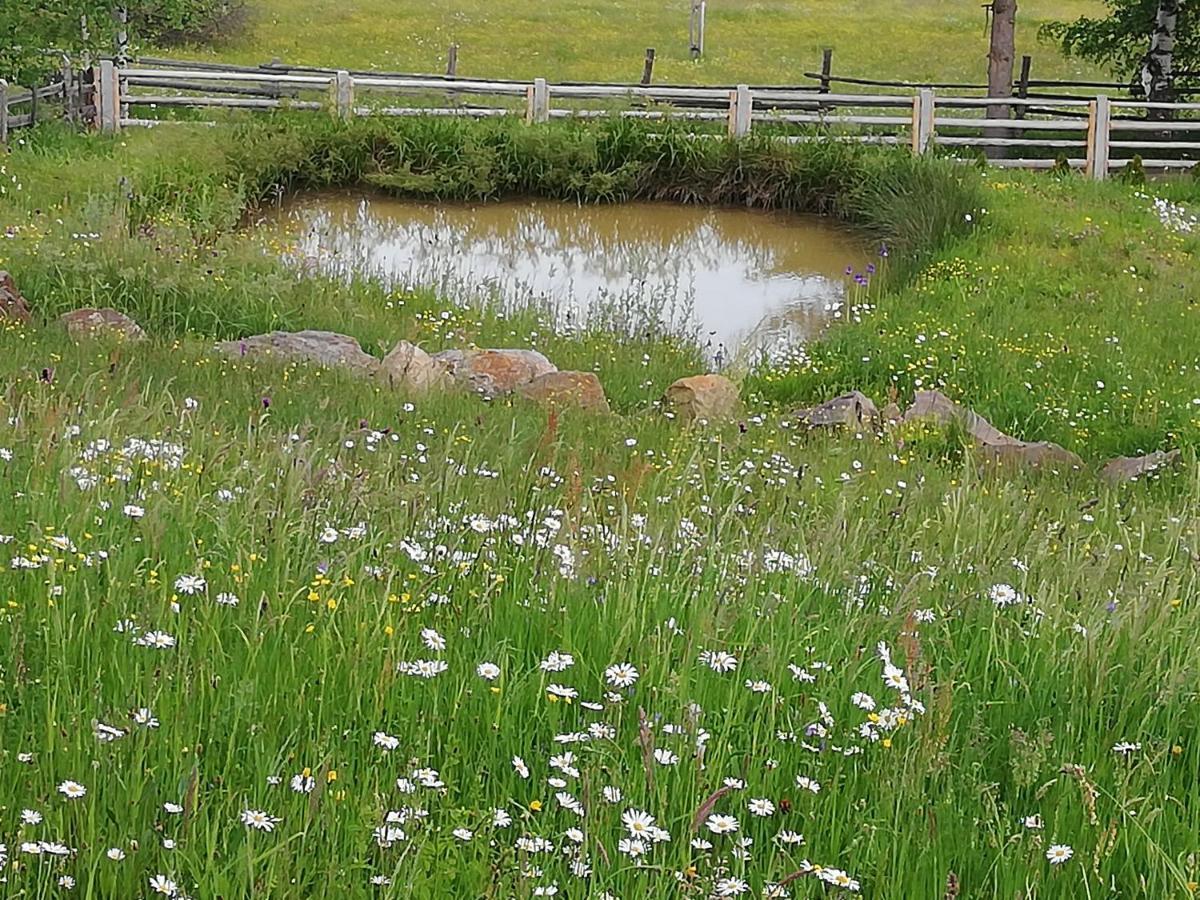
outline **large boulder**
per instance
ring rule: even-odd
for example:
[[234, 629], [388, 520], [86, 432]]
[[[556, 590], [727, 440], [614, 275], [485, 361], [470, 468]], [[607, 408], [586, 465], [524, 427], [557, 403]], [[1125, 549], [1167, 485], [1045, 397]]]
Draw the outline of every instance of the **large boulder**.
[[558, 371], [556, 366], [540, 353], [533, 350], [511, 349], [474, 349], [470, 350], [446, 350], [432, 355], [432, 359], [443, 365], [454, 379], [469, 389], [489, 397], [507, 394], [543, 375]]
[[1177, 464], [1181, 458], [1181, 451], [1176, 449], [1168, 452], [1156, 451], [1146, 455], [1135, 457], [1118, 457], [1108, 462], [1101, 470], [1100, 474], [1103, 479], [1114, 484], [1134, 480], [1163, 468]]
[[699, 422], [716, 422], [735, 416], [740, 406], [738, 388], [728, 379], [715, 373], [681, 378], [668, 387], [662, 399], [663, 407], [686, 423]]
[[931, 420], [943, 425], [958, 423], [970, 438], [984, 460], [992, 463], [1059, 470], [1064, 468], [1073, 469], [1082, 468], [1084, 462], [1075, 454], [1051, 442], [1027, 442], [1006, 434], [995, 427], [986, 419], [973, 411], [960, 406], [938, 391], [918, 391], [913, 403], [904, 415], [904, 422]]
[[594, 412], [609, 412], [610, 408], [601, 383], [596, 375], [590, 372], [561, 371], [547, 373], [536, 378], [527, 384], [521, 385], [517, 390], [520, 395], [550, 409], [577, 408]]
[[124, 340], [133, 342], [145, 339], [146, 335], [142, 328], [131, 318], [113, 308], [83, 308], [64, 313], [59, 320], [66, 328], [70, 336], [77, 341], [96, 336], [114, 336]]
[[313, 363], [324, 366], [346, 368], [358, 374], [368, 375], [376, 373], [381, 365], [379, 360], [363, 351], [357, 340], [348, 336], [328, 331], [306, 330], [298, 332], [279, 331], [249, 337], [239, 340], [221, 342], [216, 345], [217, 352], [234, 358], [273, 359], [281, 362], [300, 361]]
[[452, 380], [445, 365], [436, 360], [419, 347], [407, 341], [400, 341], [381, 362], [379, 372], [380, 376], [387, 379], [392, 387], [417, 393], [426, 393], [431, 391], [444, 389], [452, 385]]
[[841, 426], [853, 428], [874, 427], [879, 421], [880, 413], [873, 401], [858, 391], [851, 391], [814, 407], [797, 410], [795, 414], [799, 422], [813, 428], [828, 428]]
[[0, 269], [0, 320], [12, 320], [26, 323], [30, 321], [32, 317], [31, 310], [27, 300], [22, 296], [9, 272]]

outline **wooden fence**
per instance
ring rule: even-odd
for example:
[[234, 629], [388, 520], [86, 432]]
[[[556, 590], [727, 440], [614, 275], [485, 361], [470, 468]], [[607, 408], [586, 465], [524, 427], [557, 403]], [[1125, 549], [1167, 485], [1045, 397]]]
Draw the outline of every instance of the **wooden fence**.
[[1200, 157], [1200, 103], [1160, 104], [1111, 96], [991, 98], [925, 87], [882, 93], [839, 93], [820, 84], [811, 86], [602, 84], [462, 78], [454, 75], [411, 75], [263, 66], [181, 63], [162, 60], [122, 68], [104, 59], [84, 76], [65, 69], [60, 80], [35, 92], [9, 93], [0, 107], [10, 128], [36, 120], [39, 100], [61, 96], [68, 115], [111, 133], [124, 127], [161, 125], [181, 117], [196, 122], [198, 110], [319, 110], [344, 119], [359, 116], [516, 116], [533, 125], [561, 118], [623, 117], [683, 121], [698, 137], [762, 133], [789, 142], [844, 141], [904, 146], [919, 154], [930, 153], [976, 160], [983, 156], [999, 167], [1048, 168], [1064, 162], [1099, 179], [1137, 160], [1149, 170], [1190, 169]]
[[[106, 60], [97, 70], [97, 111], [100, 127], [111, 132], [125, 126], [160, 124], [165, 110], [180, 108], [269, 110], [278, 109], [323, 110], [343, 119], [359, 116], [520, 116], [533, 125], [560, 118], [623, 117], [682, 120], [694, 124], [698, 135], [725, 132], [738, 139], [757, 130], [793, 142], [838, 140], [908, 146], [915, 152], [988, 159], [997, 166], [1047, 169], [1063, 161], [1099, 179], [1137, 159], [1148, 169], [1189, 169], [1200, 157], [1200, 104], [1158, 104], [1106, 96], [1058, 98], [997, 98], [961, 96], [923, 88], [904, 93], [874, 94], [824, 92], [818, 87], [724, 86], [712, 87], [630, 84], [587, 84], [464, 79], [459, 77], [386, 75], [340, 71], [277, 71], [272, 67], [134, 67], [119, 69]], [[1172, 121], [1147, 117], [1151, 111]]]
[[92, 79], [90, 74], [77, 70], [68, 57], [62, 56], [59, 74], [45, 83], [32, 88], [13, 85], [0, 77], [0, 144], [7, 144], [11, 133], [17, 129], [32, 126], [50, 115], [49, 106], [57, 104], [56, 114], [60, 113], [71, 122], [78, 123], [89, 121], [96, 114], [92, 97]]

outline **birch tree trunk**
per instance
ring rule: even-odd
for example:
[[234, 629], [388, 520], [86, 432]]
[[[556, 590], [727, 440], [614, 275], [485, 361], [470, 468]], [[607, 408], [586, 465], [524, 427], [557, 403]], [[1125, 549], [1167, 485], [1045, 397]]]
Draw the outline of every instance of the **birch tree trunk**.
[[[1170, 102], [1174, 100], [1173, 69], [1173, 57], [1180, 0], [1159, 0], [1157, 10], [1155, 25], [1148, 52], [1143, 58], [1139, 74], [1145, 97], [1152, 102]], [[1150, 118], [1168, 118], [1164, 110], [1152, 110]]]

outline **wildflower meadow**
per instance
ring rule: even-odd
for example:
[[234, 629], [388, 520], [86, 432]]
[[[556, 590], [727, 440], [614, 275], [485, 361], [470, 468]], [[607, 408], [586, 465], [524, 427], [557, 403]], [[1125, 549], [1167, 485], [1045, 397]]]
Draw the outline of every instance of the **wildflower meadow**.
[[[1200, 466], [1200, 277], [1194, 181], [1136, 185], [972, 169], [857, 148], [653, 144], [628, 123], [548, 126], [542, 137], [511, 138], [495, 123], [298, 124], [282, 116], [223, 137], [200, 127], [91, 140], [42, 127], [0, 161], [0, 267], [15, 274], [36, 316], [0, 324], [0, 897], [535, 897], [1188, 898], [1200, 890]], [[400, 194], [539, 193], [589, 200], [658, 199], [734, 202], [749, 173], [773, 173], [776, 193], [759, 204], [833, 214], [889, 252], [849, 286], [852, 301], [821, 341], [737, 373], [743, 407], [730, 421], [685, 426], [658, 402], [674, 379], [705, 371], [702, 351], [682, 336], [645, 329], [563, 328], [541, 311], [299, 271], [247, 224], [270, 192], [373, 179]], [[614, 412], [547, 411], [516, 396], [405, 392], [340, 369], [214, 354], [213, 343], [275, 328], [332, 328], [380, 355], [400, 338], [431, 348], [522, 346], [602, 380]], [[1058, 441], [1085, 464], [1059, 473], [983, 465], [957, 428], [906, 422], [894, 428], [809, 429], [793, 412], [853, 387], [904, 408], [918, 391], [936, 387], [1022, 439]], [[56, 315], [82, 305], [119, 307], [146, 328], [147, 341], [69, 337]], [[1179, 449], [1178, 462], [1121, 485], [1096, 476], [1107, 457]], [[459, 156], [435, 157], [426, 126]]]

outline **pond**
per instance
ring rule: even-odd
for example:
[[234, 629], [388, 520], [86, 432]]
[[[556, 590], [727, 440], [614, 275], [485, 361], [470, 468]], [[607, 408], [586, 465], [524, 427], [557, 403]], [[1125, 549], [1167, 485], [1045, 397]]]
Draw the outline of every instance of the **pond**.
[[602, 324], [632, 334], [655, 327], [695, 336], [718, 361], [782, 349], [807, 340], [837, 318], [853, 281], [847, 270], [864, 270], [873, 256], [861, 238], [820, 218], [748, 210], [649, 203], [585, 205], [543, 200], [478, 204], [417, 203], [360, 193], [302, 193], [272, 209], [263, 223], [284, 239], [294, 259], [312, 269], [336, 275], [370, 274], [398, 286], [433, 286], [454, 297], [485, 293], [512, 303], [536, 303], [552, 311], [561, 321]]

